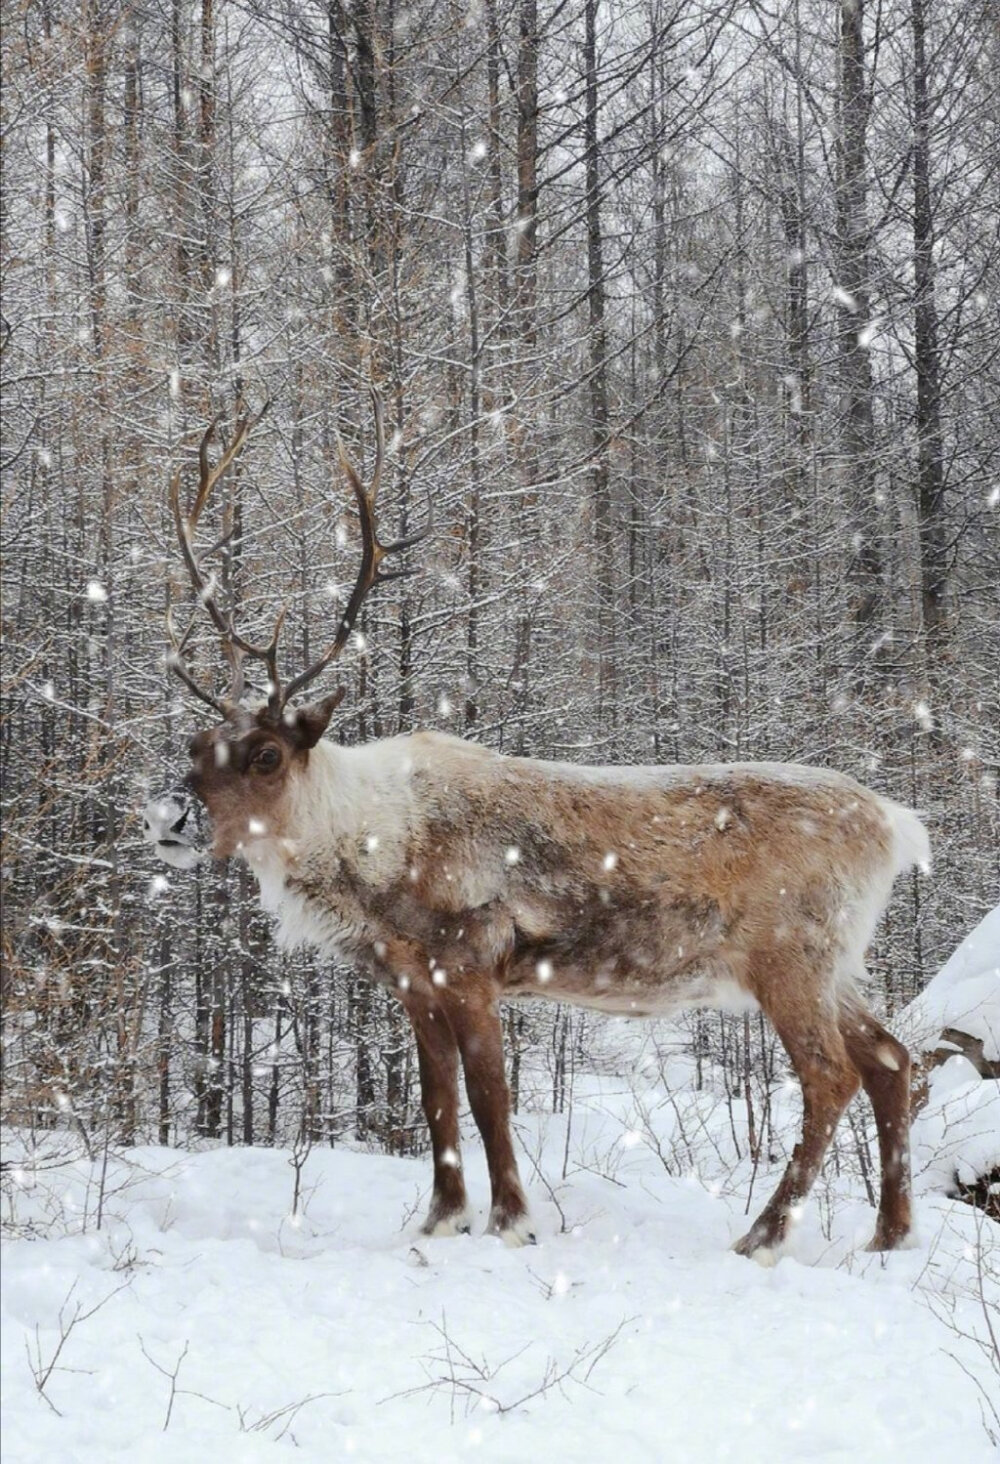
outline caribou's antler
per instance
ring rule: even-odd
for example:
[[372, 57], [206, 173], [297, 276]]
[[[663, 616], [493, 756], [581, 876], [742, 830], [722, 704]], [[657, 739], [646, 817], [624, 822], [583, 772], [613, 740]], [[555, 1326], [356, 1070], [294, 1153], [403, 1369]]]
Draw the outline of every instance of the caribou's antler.
[[[214, 576], [205, 579], [194, 548], [194, 537], [200, 517], [210, 495], [229, 467], [242, 451], [250, 433], [268, 410], [266, 403], [253, 418], [247, 412], [239, 418], [232, 441], [223, 451], [213, 467], [208, 453], [220, 423], [218, 417], [211, 422], [199, 445], [199, 484], [193, 505], [185, 512], [181, 504], [181, 469], [171, 477], [169, 499], [182, 554], [196, 593], [222, 637], [223, 648], [231, 667], [231, 684], [226, 696], [220, 700], [197, 684], [184, 662], [183, 653], [193, 627], [193, 621], [179, 644], [170, 624], [167, 630], [171, 640], [170, 666], [199, 698], [229, 719], [236, 713], [244, 686], [243, 663], [247, 658], [264, 662], [267, 670], [269, 706], [277, 715], [282, 705], [277, 670], [277, 651], [285, 610], [279, 614], [270, 643], [266, 646], [258, 646], [246, 640], [234, 627], [232, 612], [223, 610], [216, 599]], [[225, 537], [215, 548], [227, 543]]]
[[379, 568], [388, 556], [401, 552], [424, 539], [431, 530], [431, 520], [415, 533], [388, 544], [381, 543], [377, 534], [376, 503], [383, 468], [385, 444], [382, 404], [378, 393], [372, 388], [371, 394], [376, 430], [376, 459], [369, 488], [365, 487], [339, 436], [337, 440], [339, 463], [352, 488], [357, 505], [362, 539], [362, 559], [354, 587], [331, 644], [321, 657], [297, 676], [284, 691], [282, 702], [283, 707], [341, 655], [352, 631], [364, 600], [373, 587], [410, 574], [409, 569], [385, 573]]
[[208, 497], [243, 448], [251, 431], [267, 409], [267, 403], [255, 417], [241, 416], [230, 444], [212, 467], [208, 454], [219, 423], [215, 418], [203, 436], [199, 449], [199, 485], [192, 508], [186, 512], [181, 508], [180, 469], [171, 477], [170, 502], [182, 554], [195, 590], [220, 635], [233, 674], [227, 695], [219, 700], [197, 683], [184, 662], [184, 653], [194, 622], [179, 642], [167, 617], [172, 649], [167, 662], [194, 694], [230, 721], [237, 715], [244, 684], [243, 666], [246, 659], [263, 661], [268, 679], [268, 713], [277, 721], [290, 701], [342, 654], [366, 596], [376, 585], [406, 576], [409, 570], [382, 572], [381, 565], [387, 556], [398, 553], [422, 540], [430, 532], [431, 520], [418, 532], [385, 545], [378, 538], [375, 510], [384, 461], [385, 442], [381, 399], [373, 389], [371, 393], [376, 427], [376, 458], [370, 485], [366, 488], [338, 435], [337, 441], [340, 466], [351, 486], [357, 504], [362, 538], [362, 557], [357, 579], [333, 640], [323, 655], [282, 689], [277, 667], [278, 644], [286, 610], [280, 612], [268, 646], [256, 646], [241, 636], [234, 626], [232, 612], [223, 609], [216, 598], [214, 577], [205, 577], [193, 545], [195, 532]]
[[219, 700], [210, 692], [199, 684], [190, 671], [184, 658], [185, 650], [196, 620], [192, 618], [184, 635], [178, 640], [173, 620], [172, 608], [168, 608], [166, 620], [170, 649], [167, 658], [167, 664], [195, 696], [218, 712], [226, 719], [230, 716], [236, 704], [229, 698]]

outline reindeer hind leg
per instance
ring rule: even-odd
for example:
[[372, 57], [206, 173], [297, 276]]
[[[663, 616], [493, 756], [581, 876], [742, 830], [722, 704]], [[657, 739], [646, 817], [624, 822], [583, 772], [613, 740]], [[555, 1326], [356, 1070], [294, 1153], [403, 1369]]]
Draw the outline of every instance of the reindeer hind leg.
[[803, 994], [809, 991], [808, 974], [800, 985], [792, 971], [779, 983], [774, 983], [761, 1003], [780, 1036], [801, 1085], [803, 1101], [803, 1131], [776, 1191], [750, 1229], [733, 1247], [739, 1254], [766, 1260], [785, 1240], [790, 1223], [813, 1186], [837, 1123], [859, 1086], [859, 1077], [835, 1020], [823, 1017], [820, 1002], [809, 1001], [808, 1017], [803, 1019]]
[[910, 1058], [907, 1049], [882, 1026], [860, 1002], [853, 1000], [843, 1004], [839, 1016], [839, 1025], [848, 1055], [860, 1074], [862, 1084], [872, 1104], [877, 1128], [881, 1168], [880, 1201], [875, 1233], [868, 1249], [875, 1251], [891, 1250], [904, 1245], [912, 1230], [909, 1148], [910, 1098]]

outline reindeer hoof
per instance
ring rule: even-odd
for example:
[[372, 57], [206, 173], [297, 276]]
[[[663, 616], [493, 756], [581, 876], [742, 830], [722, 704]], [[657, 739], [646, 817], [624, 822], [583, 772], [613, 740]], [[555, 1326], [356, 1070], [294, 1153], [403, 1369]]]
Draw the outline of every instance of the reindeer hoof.
[[868, 1253], [884, 1253], [899, 1250], [908, 1250], [918, 1248], [919, 1244], [918, 1238], [912, 1229], [898, 1230], [884, 1229], [877, 1224], [875, 1233], [870, 1241], [863, 1249]]
[[467, 1235], [471, 1233], [471, 1216], [467, 1210], [463, 1210], [450, 1215], [438, 1216], [430, 1215], [421, 1228], [421, 1234], [431, 1238], [452, 1237], [458, 1235]]
[[529, 1215], [513, 1216], [496, 1216], [491, 1214], [486, 1233], [498, 1236], [507, 1247], [514, 1248], [538, 1244]]
[[774, 1247], [763, 1245], [758, 1245], [752, 1248], [743, 1248], [739, 1242], [732, 1247], [735, 1253], [752, 1260], [763, 1268], [768, 1269], [774, 1267], [780, 1258], [778, 1250]]
[[734, 1243], [731, 1248], [736, 1254], [755, 1261], [764, 1268], [770, 1268], [777, 1264], [781, 1253], [781, 1237], [759, 1229], [755, 1225], [749, 1232]]

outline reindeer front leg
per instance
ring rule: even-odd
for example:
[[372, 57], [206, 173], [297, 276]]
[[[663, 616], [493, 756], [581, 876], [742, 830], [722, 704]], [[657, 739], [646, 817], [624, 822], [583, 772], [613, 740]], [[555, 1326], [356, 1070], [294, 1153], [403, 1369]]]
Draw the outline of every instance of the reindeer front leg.
[[471, 1224], [460, 1157], [457, 1084], [458, 1048], [454, 1034], [445, 1014], [437, 1004], [411, 996], [403, 1001], [416, 1037], [423, 1109], [431, 1135], [434, 1170], [432, 1200], [422, 1231], [427, 1236], [448, 1236], [469, 1232]]
[[505, 1073], [501, 1018], [492, 991], [478, 992], [459, 988], [449, 991], [447, 1011], [461, 1054], [469, 1103], [484, 1143], [491, 1182], [492, 1200], [487, 1232], [498, 1235], [511, 1247], [535, 1242], [526, 1201], [520, 1180], [510, 1132], [510, 1097]]

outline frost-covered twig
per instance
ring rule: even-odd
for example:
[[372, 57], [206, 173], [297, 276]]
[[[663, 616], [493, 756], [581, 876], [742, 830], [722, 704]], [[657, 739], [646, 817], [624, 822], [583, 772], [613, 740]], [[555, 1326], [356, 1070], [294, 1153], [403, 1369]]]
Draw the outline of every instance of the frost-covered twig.
[[513, 1130], [537, 1180], [545, 1189], [560, 1218], [560, 1233], [565, 1233], [568, 1227], [565, 1212], [558, 1197], [557, 1189], [550, 1181], [542, 1168], [541, 1159], [542, 1135], [536, 1134], [536, 1145], [532, 1149], [527, 1143], [523, 1126], [515, 1123]]
[[138, 1338], [140, 1349], [148, 1362], [169, 1381], [170, 1387], [166, 1411], [161, 1431], [166, 1432], [169, 1426], [175, 1401], [178, 1394], [178, 1378], [180, 1370], [189, 1350], [190, 1342], [186, 1339], [172, 1370], [166, 1368], [154, 1359], [147, 1350], [141, 1334]]
[[272, 1410], [251, 1422], [250, 1409], [237, 1405], [237, 1412], [241, 1432], [266, 1434], [271, 1427], [280, 1422], [282, 1426], [273, 1437], [274, 1441], [279, 1441], [285, 1437], [301, 1410], [311, 1403], [326, 1398], [342, 1396], [342, 1393], [326, 1391], [320, 1393], [309, 1395], [294, 1402]]
[[79, 1372], [85, 1370], [66, 1367], [59, 1364], [59, 1359], [70, 1337], [76, 1328], [98, 1312], [116, 1295], [130, 1284], [127, 1280], [85, 1312], [80, 1302], [75, 1303], [71, 1316], [66, 1314], [77, 1284], [74, 1280], [59, 1311], [57, 1320], [59, 1332], [58, 1340], [48, 1360], [43, 1359], [40, 1324], [36, 1323], [34, 1329], [34, 1357], [30, 1342], [25, 1338], [25, 1347], [36, 1390], [56, 1415], [63, 1416], [46, 1392], [47, 1386], [55, 1372]]
[[443, 1313], [441, 1324], [431, 1324], [442, 1340], [443, 1350], [430, 1355], [428, 1361], [434, 1370], [444, 1367], [445, 1371], [429, 1377], [427, 1383], [387, 1396], [382, 1403], [444, 1389], [448, 1391], [451, 1421], [455, 1422], [455, 1404], [460, 1397], [464, 1400], [466, 1416], [474, 1407], [500, 1415], [512, 1413], [555, 1389], [562, 1392], [565, 1384], [572, 1382], [583, 1388], [589, 1388], [592, 1374], [618, 1340], [623, 1330], [635, 1318], [624, 1318], [613, 1331], [599, 1342], [577, 1348], [569, 1362], [561, 1364], [551, 1356], [546, 1360], [542, 1376], [536, 1384], [512, 1398], [504, 1400], [495, 1384], [501, 1373], [527, 1351], [527, 1344], [497, 1364], [491, 1364], [485, 1356], [479, 1362], [462, 1348], [448, 1332], [446, 1317]]
[[176, 1399], [183, 1396], [192, 1397], [228, 1412], [232, 1410], [230, 1406], [197, 1390], [179, 1387], [178, 1380], [181, 1367], [187, 1356], [190, 1348], [190, 1340], [186, 1338], [172, 1370], [162, 1365], [151, 1356], [146, 1347], [143, 1339], [140, 1334], [138, 1338], [140, 1349], [148, 1362], [170, 1382], [170, 1390], [162, 1430], [166, 1432], [170, 1423]]
[[[978, 1351], [998, 1386], [992, 1391], [964, 1359], [949, 1351], [948, 1355], [971, 1381], [979, 1396], [980, 1412], [985, 1432], [995, 1446], [1000, 1444], [1000, 1336], [995, 1319], [1000, 1291], [1000, 1267], [995, 1263], [1000, 1250], [993, 1239], [993, 1225], [982, 1211], [973, 1207], [975, 1242], [972, 1248], [974, 1267], [971, 1285], [964, 1289], [964, 1296], [953, 1294], [945, 1296], [919, 1286], [930, 1264], [923, 1269], [914, 1286], [923, 1296], [930, 1310], [954, 1336]], [[959, 1321], [957, 1302], [961, 1299], [973, 1303], [977, 1312], [982, 1312], [983, 1328], [970, 1322], [967, 1326]], [[947, 1221], [936, 1240], [939, 1245]]]

